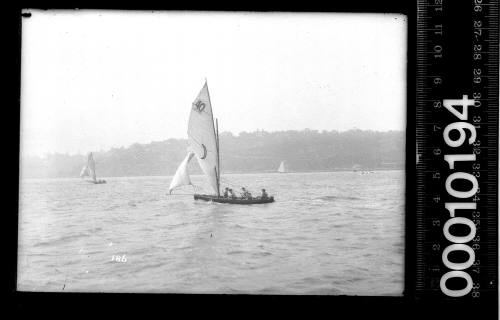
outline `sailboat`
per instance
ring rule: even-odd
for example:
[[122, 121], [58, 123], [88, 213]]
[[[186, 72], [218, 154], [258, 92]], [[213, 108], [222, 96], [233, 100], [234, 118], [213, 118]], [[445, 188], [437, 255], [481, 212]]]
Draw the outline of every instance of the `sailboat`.
[[283, 160], [280, 164], [280, 165], [277, 171], [280, 173], [284, 173], [286, 172], [285, 167], [284, 161]]
[[223, 203], [242, 204], [249, 204], [268, 203], [274, 201], [274, 197], [252, 197], [248, 198], [238, 197], [222, 197], [220, 191], [220, 179], [221, 175], [220, 164], [220, 156], [218, 126], [217, 118], [214, 122], [207, 82], [204, 85], [195, 100], [192, 104], [188, 124], [188, 150], [186, 156], [177, 169], [172, 179], [169, 189], [170, 194], [175, 188], [186, 185], [193, 185], [190, 179], [188, 171], [188, 165], [192, 158], [196, 158], [210, 187], [214, 194], [200, 194], [194, 193], [194, 199], [208, 201]]
[[81, 178], [89, 177], [91, 178], [85, 181], [87, 181], [95, 184], [99, 184], [106, 183], [106, 181], [101, 179], [96, 179], [95, 166], [95, 160], [93, 159], [93, 155], [91, 151], [88, 155], [87, 164], [82, 169], [80, 173]]

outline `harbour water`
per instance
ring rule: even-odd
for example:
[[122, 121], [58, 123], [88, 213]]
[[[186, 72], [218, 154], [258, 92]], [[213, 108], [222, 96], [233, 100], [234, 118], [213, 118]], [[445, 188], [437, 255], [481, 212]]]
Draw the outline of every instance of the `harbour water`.
[[[144, 177], [106, 178], [107, 184], [94, 185], [79, 179], [21, 179], [20, 184], [18, 272], [18, 290], [25, 291], [202, 293], [396, 295], [403, 293], [404, 265], [404, 171], [376, 171], [369, 174], [354, 172], [231, 174], [223, 175], [223, 187], [248, 186], [255, 194], [263, 186], [277, 201], [273, 203], [248, 206], [212, 203], [192, 200], [193, 187], [185, 187], [168, 196], [169, 177]], [[204, 185], [203, 176], [192, 176], [193, 184]]]

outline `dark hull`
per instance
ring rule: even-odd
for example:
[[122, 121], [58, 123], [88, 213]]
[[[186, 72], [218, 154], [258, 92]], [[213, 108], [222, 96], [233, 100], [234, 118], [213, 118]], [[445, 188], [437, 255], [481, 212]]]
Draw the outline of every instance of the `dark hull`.
[[258, 198], [247, 199], [237, 198], [230, 198], [218, 197], [213, 195], [195, 194], [194, 195], [194, 199], [196, 200], [200, 200], [216, 202], [220, 203], [237, 204], [259, 204], [270, 203], [274, 202], [274, 197], [272, 196], [268, 198], [264, 199]]
[[87, 182], [95, 184], [103, 184], [107, 182], [104, 180], [99, 180], [95, 181], [91, 180], [87, 180]]

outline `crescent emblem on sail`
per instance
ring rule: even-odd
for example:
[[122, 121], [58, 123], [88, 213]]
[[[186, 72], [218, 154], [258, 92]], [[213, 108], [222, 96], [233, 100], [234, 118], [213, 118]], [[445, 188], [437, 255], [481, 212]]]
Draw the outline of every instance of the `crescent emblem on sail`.
[[201, 159], [205, 159], [207, 155], [207, 150], [204, 144], [202, 144], [203, 150], [203, 156], [199, 158]]

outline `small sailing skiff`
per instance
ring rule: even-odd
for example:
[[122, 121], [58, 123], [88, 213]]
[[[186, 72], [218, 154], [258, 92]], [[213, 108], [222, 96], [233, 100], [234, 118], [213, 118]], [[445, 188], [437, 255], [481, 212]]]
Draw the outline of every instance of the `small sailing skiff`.
[[286, 172], [285, 167], [284, 161], [283, 160], [280, 164], [280, 165], [277, 171], [280, 173], [284, 173]]
[[86, 181], [91, 183], [98, 184], [106, 183], [106, 181], [101, 179], [96, 179], [95, 166], [95, 161], [94, 161], [92, 152], [91, 151], [88, 155], [87, 165], [85, 165], [82, 169], [80, 173], [80, 177], [83, 178], [90, 177], [90, 179], [86, 179]]
[[177, 169], [171, 182], [169, 189], [170, 194], [175, 188], [186, 185], [193, 185], [190, 179], [188, 171], [188, 165], [192, 158], [196, 158], [214, 194], [194, 194], [194, 199], [221, 203], [238, 204], [257, 204], [274, 202], [274, 197], [252, 197], [248, 198], [240, 197], [222, 197], [220, 191], [220, 179], [221, 178], [219, 145], [218, 124], [217, 119], [214, 121], [207, 83], [206, 81], [192, 105], [188, 125], [188, 153]]

